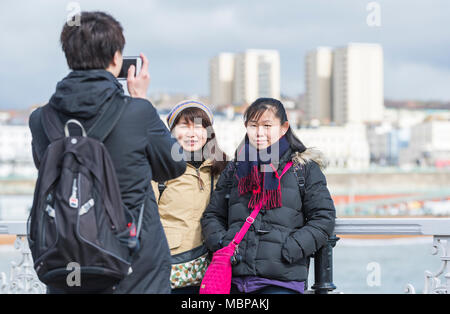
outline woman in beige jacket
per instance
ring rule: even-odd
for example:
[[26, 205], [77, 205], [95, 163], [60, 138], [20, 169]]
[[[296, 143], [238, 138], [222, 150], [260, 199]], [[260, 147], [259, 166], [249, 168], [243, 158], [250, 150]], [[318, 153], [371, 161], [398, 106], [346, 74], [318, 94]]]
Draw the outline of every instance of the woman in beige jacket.
[[198, 293], [200, 283], [207, 265], [206, 257], [207, 251], [202, 238], [200, 219], [205, 209], [209, 203], [210, 197], [219, 176], [227, 164], [227, 157], [220, 149], [217, 144], [214, 131], [212, 127], [213, 116], [208, 107], [197, 101], [188, 100], [178, 104], [172, 109], [167, 118], [168, 125], [172, 133], [183, 149], [187, 164], [185, 173], [179, 177], [165, 182], [151, 182], [157, 201], [162, 224], [164, 228], [171, 252], [172, 258], [172, 268], [171, 279], [172, 293]]

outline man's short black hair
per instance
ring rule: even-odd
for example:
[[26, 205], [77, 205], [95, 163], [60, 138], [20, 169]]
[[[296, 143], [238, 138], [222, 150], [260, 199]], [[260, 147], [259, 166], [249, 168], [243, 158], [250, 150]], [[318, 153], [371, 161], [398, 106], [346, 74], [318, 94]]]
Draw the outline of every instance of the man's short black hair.
[[112, 61], [117, 50], [122, 54], [125, 43], [125, 39], [123, 35], [123, 29], [119, 22], [110, 15], [103, 12], [82, 12], [80, 18], [79, 26], [70, 26], [69, 23], [65, 23], [61, 33], [60, 40], [69, 68], [73, 70], [106, 69]]

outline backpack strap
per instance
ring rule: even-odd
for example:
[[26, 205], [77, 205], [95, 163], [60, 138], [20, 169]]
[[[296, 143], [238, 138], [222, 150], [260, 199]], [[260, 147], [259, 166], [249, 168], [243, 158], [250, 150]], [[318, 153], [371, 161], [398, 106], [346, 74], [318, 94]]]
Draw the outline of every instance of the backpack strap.
[[231, 191], [233, 186], [233, 182], [236, 171], [236, 163], [234, 160], [230, 160], [232, 161], [229, 161], [229, 167], [227, 164], [227, 170], [225, 171], [232, 171], [232, 175], [227, 177], [226, 185], [227, 193], [226, 193], [224, 198], [228, 200], [230, 199]]
[[212, 195], [212, 194], [214, 190], [214, 176], [211, 172], [210, 175], [211, 182], [210, 191], [210, 200]]
[[[116, 99], [109, 104], [107, 108], [103, 108], [99, 118], [95, 121], [93, 126], [87, 131], [87, 135], [100, 141], [103, 142], [113, 129], [119, 120], [122, 114], [128, 105], [129, 99], [128, 97], [120, 98], [118, 93]], [[121, 101], [124, 100], [124, 103]]]
[[[294, 162], [293, 169], [293, 171], [297, 179], [301, 197], [302, 205], [303, 206], [305, 194], [306, 193], [305, 188], [305, 175], [306, 177], [305, 170], [305, 166], [298, 162]], [[306, 265], [308, 274], [309, 274], [310, 262], [310, 258], [309, 256], [306, 260]], [[309, 289], [308, 288], [308, 277], [305, 281], [305, 290]]]
[[293, 171], [295, 175], [297, 178], [297, 180], [300, 192], [302, 202], [302, 204], [304, 199], [305, 193], [305, 173], [304, 175], [305, 170], [303, 165], [299, 163], [294, 163], [293, 167]]
[[[92, 126], [87, 131], [87, 136], [103, 142], [113, 129], [124, 111], [128, 104], [129, 98], [125, 97], [126, 98], [119, 97], [118, 93], [115, 99], [101, 110], [98, 117]], [[46, 106], [42, 107], [41, 122], [44, 131], [50, 142], [57, 140], [65, 136], [64, 129], [65, 126], [62, 122], [56, 110], [48, 104]], [[124, 100], [124, 105], [122, 102]]]
[[159, 193], [158, 204], [159, 204], [162, 194], [166, 188], [166, 186], [165, 182], [158, 182], [158, 187]]

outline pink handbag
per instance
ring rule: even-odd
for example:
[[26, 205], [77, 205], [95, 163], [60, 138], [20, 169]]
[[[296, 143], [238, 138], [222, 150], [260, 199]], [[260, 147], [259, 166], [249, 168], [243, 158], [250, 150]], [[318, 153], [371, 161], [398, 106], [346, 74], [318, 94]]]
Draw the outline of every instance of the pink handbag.
[[[211, 262], [206, 271], [201, 283], [200, 290], [200, 294], [229, 294], [231, 289], [232, 269], [231, 259], [235, 252], [236, 248], [242, 240], [261, 209], [263, 203], [259, 203], [249, 216], [247, 217], [243, 226], [230, 243], [225, 247], [215, 252]], [[285, 167], [280, 177], [284, 175], [287, 170], [292, 166], [292, 162], [288, 162]]]

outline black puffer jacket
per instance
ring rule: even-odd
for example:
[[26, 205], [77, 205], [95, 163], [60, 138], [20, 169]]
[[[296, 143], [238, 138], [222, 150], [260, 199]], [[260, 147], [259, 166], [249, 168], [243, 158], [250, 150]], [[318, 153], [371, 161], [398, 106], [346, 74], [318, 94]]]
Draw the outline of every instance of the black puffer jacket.
[[[284, 281], [303, 281], [307, 279], [307, 270], [306, 266], [307, 258], [323, 246], [328, 238], [333, 233], [335, 221], [335, 208], [326, 184], [326, 179], [320, 168], [321, 163], [315, 150], [309, 149], [302, 153], [293, 153], [290, 148], [281, 158], [278, 173], [282, 170], [287, 162], [291, 159], [304, 165], [305, 181], [305, 189], [304, 204], [302, 204], [298, 181], [293, 170], [285, 173], [281, 180], [282, 201], [283, 207], [266, 210], [261, 210], [257, 217], [239, 246], [239, 252], [242, 256], [242, 261], [233, 267], [233, 276], [255, 276]], [[239, 197], [237, 185], [238, 181], [234, 175], [229, 202], [224, 198], [227, 193], [227, 183], [229, 176], [233, 176], [232, 161], [219, 179], [209, 205], [205, 211], [201, 221], [203, 233], [207, 247], [211, 250], [215, 251], [228, 244], [243, 225], [245, 220], [251, 213], [247, 206], [250, 198], [250, 194]]]
[[[79, 120], [88, 131], [99, 114], [116, 96], [124, 100], [128, 98], [128, 105], [114, 128], [105, 140], [104, 144], [111, 156], [115, 167], [123, 201], [134, 215], [137, 222], [139, 210], [152, 179], [158, 181], [165, 181], [179, 176], [185, 172], [186, 166], [185, 161], [175, 161], [171, 156], [172, 148], [178, 152], [180, 148], [160, 118], [156, 110], [149, 101], [125, 96], [121, 85], [112, 74], [104, 70], [91, 70], [87, 71], [73, 71], [57, 85], [56, 91], [48, 104], [57, 110], [63, 123], [72, 118]], [[170, 293], [170, 281], [171, 257], [164, 231], [161, 224], [153, 190], [150, 188], [146, 200], [141, 233], [141, 249], [134, 257], [132, 264], [133, 273], [125, 278], [118, 286], [117, 293]], [[33, 156], [37, 169], [44, 152], [49, 143], [42, 127], [39, 113], [41, 109], [37, 109], [30, 117], [29, 123], [32, 134]]]

